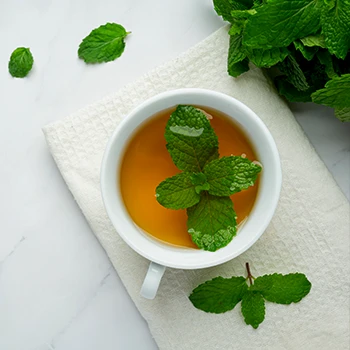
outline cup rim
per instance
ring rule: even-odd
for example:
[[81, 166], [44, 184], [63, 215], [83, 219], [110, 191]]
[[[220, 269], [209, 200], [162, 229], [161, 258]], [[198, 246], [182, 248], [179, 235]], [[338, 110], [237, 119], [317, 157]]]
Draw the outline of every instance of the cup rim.
[[[100, 183], [103, 202], [107, 213], [117, 233], [131, 248], [142, 256], [159, 264], [173, 268], [190, 269], [196, 269], [219, 265], [240, 255], [252, 246], [262, 235], [271, 221], [277, 206], [280, 194], [282, 182], [282, 173], [278, 149], [270, 132], [260, 118], [249, 108], [241, 102], [230, 96], [216, 91], [194, 88], [185, 88], [163, 92], [148, 99], [132, 110], [117, 126], [109, 140], [105, 149], [101, 166]], [[124, 150], [128, 141], [133, 135], [135, 130], [140, 123], [152, 117], [158, 110], [147, 116], [142, 115], [143, 111], [148, 110], [164, 101], [175, 101], [167, 107], [159, 109], [159, 111], [181, 104], [189, 104], [200, 105], [196, 102], [187, 103], [191, 98], [195, 100], [199, 97], [204, 101], [212, 99], [220, 103], [235, 107], [246, 116], [245, 122], [249, 121], [260, 133], [269, 150], [269, 159], [273, 167], [273, 181], [267, 200], [267, 207], [264, 215], [259, 216], [260, 221], [255, 233], [249, 240], [236, 249], [227, 249], [239, 236], [244, 235], [246, 224], [242, 228], [240, 234], [233, 238], [229, 245], [215, 252], [174, 247], [158, 242], [148, 235], [141, 233], [129, 216], [117, 187], [115, 188], [116, 192], [111, 194], [112, 181], [110, 171], [115, 168], [114, 181], [117, 186], [117, 176], [119, 163], [113, 164], [113, 157], [117, 157], [119, 161], [123, 159]], [[131, 131], [124, 137], [124, 144], [121, 140], [121, 149], [117, 150], [118, 155], [113, 154], [115, 145], [128, 127]], [[249, 216], [248, 221], [254, 222], [254, 208]], [[142, 239], [136, 242], [135, 235], [136, 230]], [[212, 107], [213, 101], [205, 106], [222, 111], [220, 108]], [[162, 249], [166, 254], [158, 254]], [[229, 115], [233, 120], [238, 121], [233, 116]], [[185, 103], [175, 102], [184, 100]], [[134, 123], [134, 127], [129, 128]], [[258, 152], [259, 148], [255, 147]]]

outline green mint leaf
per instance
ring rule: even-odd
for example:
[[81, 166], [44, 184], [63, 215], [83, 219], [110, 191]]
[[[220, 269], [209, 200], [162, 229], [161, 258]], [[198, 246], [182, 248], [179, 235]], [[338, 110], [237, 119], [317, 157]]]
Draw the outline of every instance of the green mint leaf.
[[91, 32], [88, 36], [84, 38], [79, 47], [77, 55], [87, 63], [99, 63], [112, 61], [121, 56], [124, 50], [125, 46], [124, 38], [129, 34], [121, 24], [112, 23], [107, 23], [91, 31]]
[[350, 122], [350, 107], [345, 107], [343, 108], [335, 108], [335, 115], [340, 121], [345, 122]]
[[233, 36], [237, 34], [241, 34], [243, 30], [244, 26], [245, 20], [233, 20], [228, 34], [231, 36]]
[[202, 185], [206, 183], [207, 181], [206, 175], [203, 173], [193, 173], [191, 176], [191, 181], [193, 185]]
[[314, 57], [318, 50], [318, 47], [308, 47], [304, 45], [301, 41], [297, 40], [293, 42], [295, 49], [299, 50], [303, 56], [303, 57], [309, 61], [311, 61]]
[[252, 15], [255, 11], [256, 10], [233, 10], [235, 11], [231, 11], [231, 25], [230, 29], [228, 33], [231, 37], [231, 35], [241, 34], [243, 30], [247, 18]]
[[215, 0], [213, 1], [214, 7], [214, 9], [218, 15], [222, 17], [224, 21], [231, 22], [233, 19], [231, 15], [232, 8], [231, 1], [229, 0]]
[[250, 61], [258, 67], [263, 68], [268, 68], [284, 60], [289, 54], [289, 50], [286, 48], [281, 48], [263, 49], [257, 48], [257, 49], [246, 46], [244, 50]]
[[253, 0], [253, 7], [254, 9], [262, 5], [266, 4], [267, 0]]
[[231, 16], [235, 19], [246, 19], [255, 14], [256, 14], [256, 10], [255, 9], [252, 9], [248, 10], [235, 10], [231, 11]]
[[14, 77], [21, 78], [25, 77], [29, 73], [32, 68], [34, 60], [29, 48], [20, 47], [16, 49], [15, 49], [11, 55], [10, 60], [8, 65], [9, 73]]
[[196, 190], [195, 186], [191, 180], [192, 174], [187, 172], [183, 172], [172, 177], [168, 178], [159, 184], [156, 189], [156, 198], [159, 203], [163, 206], [169, 209], [183, 209], [188, 208], [198, 203], [200, 199], [200, 196]]
[[231, 14], [232, 9], [233, 10], [245, 10], [250, 8], [253, 4], [253, 2], [249, 0], [240, 1], [230, 0], [214, 0], [213, 2], [215, 11], [216, 11], [218, 15], [223, 17], [222, 18], [226, 21], [231, 22], [235, 21]]
[[198, 194], [202, 191], [208, 191], [210, 189], [210, 185], [207, 183], [205, 183], [201, 185], [196, 185], [195, 188], [196, 193], [198, 193]]
[[218, 158], [218, 139], [205, 114], [199, 110], [191, 106], [184, 106], [180, 105], [171, 115], [166, 127], [165, 136], [167, 143], [167, 148], [175, 165], [181, 170], [191, 172], [201, 172], [206, 163], [214, 159]]
[[303, 37], [316, 32], [320, 26], [320, 18], [317, 6], [317, 0], [301, 0], [297, 1], [285, 0], [270, 0], [265, 4], [256, 8], [257, 14], [248, 18], [243, 34], [243, 41], [244, 45], [256, 48], [261, 47], [267, 49], [277, 47], [285, 47], [298, 38]]
[[228, 72], [230, 76], [237, 77], [241, 74], [249, 70], [249, 66], [248, 65], [249, 61], [246, 57], [246, 54], [242, 46], [242, 35], [230, 35], [230, 40], [228, 58]]
[[350, 107], [350, 74], [345, 74], [339, 77], [335, 77], [327, 82], [324, 88], [317, 91], [312, 94], [312, 101], [316, 103], [336, 108], [346, 108]]
[[243, 30], [247, 18], [255, 13], [255, 10], [233, 10], [235, 11], [231, 11], [231, 18], [232, 16], [231, 22], [231, 26], [229, 32], [230, 37], [232, 35], [241, 34]]
[[348, 0], [332, 0], [330, 1], [322, 1], [321, 17], [322, 33], [324, 34], [326, 46], [331, 54], [334, 54], [336, 57], [344, 59], [345, 58], [350, 47], [350, 39], [349, 35], [350, 31], [350, 4]]
[[207, 182], [207, 179], [205, 174], [201, 173], [193, 173], [191, 176], [191, 181], [195, 188], [196, 193], [200, 194], [199, 193], [204, 190], [207, 191], [209, 190], [210, 186]]
[[288, 81], [293, 85], [299, 90], [301, 91], [305, 91], [309, 89], [309, 85], [303, 72], [295, 58], [291, 55], [290, 55], [282, 62], [278, 63], [278, 67], [286, 76]]
[[199, 203], [192, 207], [187, 209], [188, 220], [187, 223], [188, 231], [192, 238], [192, 240], [199, 248], [210, 251], [215, 251], [225, 246], [230, 243], [232, 239], [236, 234], [236, 216], [231, 199], [228, 197], [219, 197], [213, 196], [205, 192], [203, 192]]
[[232, 64], [229, 65], [228, 70], [229, 75], [236, 78], [237, 77], [242, 74], [248, 71], [249, 71], [249, 62], [248, 58], [245, 58], [245, 59], [239, 62]]
[[241, 311], [244, 317], [245, 322], [247, 325], [251, 325], [256, 330], [263, 321], [265, 317], [265, 302], [263, 296], [259, 292], [255, 292], [248, 290], [243, 296], [241, 306]]
[[246, 189], [254, 184], [261, 169], [259, 165], [252, 163], [249, 159], [238, 156], [226, 156], [212, 161], [205, 166], [204, 173], [206, 175], [207, 181], [210, 186], [209, 191], [210, 194], [216, 196], [228, 196]]
[[280, 95], [284, 96], [288, 101], [293, 102], [312, 102], [311, 95], [315, 90], [314, 88], [309, 88], [309, 89], [305, 91], [301, 91], [295, 88], [292, 84], [288, 82], [286, 77], [284, 76], [278, 76], [274, 79], [274, 83]]
[[316, 34], [314, 35], [310, 35], [300, 39], [303, 44], [304, 45], [308, 47], [317, 47], [326, 48], [326, 45], [324, 36], [320, 34]]
[[241, 301], [244, 294], [246, 293], [247, 289], [246, 279], [243, 277], [235, 277], [229, 278], [217, 277], [202, 284], [195, 288], [189, 297], [190, 300], [195, 307], [206, 312], [215, 313], [223, 313], [232, 309]]
[[299, 273], [295, 273], [284, 275], [275, 273], [271, 275], [266, 275], [256, 278], [254, 282], [254, 285], [250, 287], [250, 290], [255, 291], [259, 291], [267, 301], [283, 304], [287, 304], [299, 302], [303, 298], [308, 294], [311, 288], [311, 284], [308, 280], [304, 274]]

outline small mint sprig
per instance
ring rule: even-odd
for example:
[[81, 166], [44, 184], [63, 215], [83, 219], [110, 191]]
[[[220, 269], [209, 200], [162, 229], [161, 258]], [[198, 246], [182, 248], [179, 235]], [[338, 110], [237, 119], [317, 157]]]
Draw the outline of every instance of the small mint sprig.
[[205, 114], [195, 107], [179, 105], [171, 116], [166, 126], [165, 136], [168, 150], [174, 163], [182, 172], [161, 182], [156, 189], [156, 196], [159, 203], [169, 209], [187, 209], [188, 220], [187, 225], [193, 241], [200, 248], [210, 251], [215, 251], [227, 245], [237, 233], [236, 213], [233, 208], [233, 204], [229, 196], [253, 186], [262, 167], [241, 156], [231, 156], [219, 158], [218, 145], [218, 139]]
[[[194, 289], [189, 298], [193, 305], [200, 310], [211, 313], [223, 313], [232, 310], [241, 300], [241, 311], [246, 324], [251, 326], [256, 329], [263, 321], [265, 317], [265, 300], [280, 304], [286, 304], [297, 303], [307, 295], [311, 289], [311, 284], [304, 274], [298, 273], [292, 273], [285, 275], [275, 273], [271, 275], [265, 275], [255, 278], [251, 275], [249, 263], [246, 263], [247, 277], [233, 277], [229, 278], [217, 277], [200, 285]], [[249, 280], [249, 286], [246, 284]]]

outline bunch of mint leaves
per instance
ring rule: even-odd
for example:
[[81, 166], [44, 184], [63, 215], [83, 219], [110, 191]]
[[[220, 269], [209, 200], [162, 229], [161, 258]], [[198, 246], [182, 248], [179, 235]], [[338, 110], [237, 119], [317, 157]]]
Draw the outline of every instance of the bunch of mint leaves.
[[187, 223], [188, 231], [193, 241], [199, 248], [210, 251], [215, 251], [229, 244], [237, 232], [236, 214], [233, 208], [233, 203], [229, 196], [246, 189], [254, 184], [262, 167], [245, 158], [238, 156], [228, 156], [219, 158], [218, 145], [218, 138], [205, 114], [200, 110], [192, 106], [179, 105], [171, 115], [167, 123], [165, 132], [166, 146], [174, 163], [182, 172], [161, 182], [156, 189], [156, 197], [159, 203], [169, 209], [187, 209], [188, 219]]
[[[271, 302], [282, 304], [286, 304], [297, 303], [307, 295], [311, 289], [311, 284], [304, 274], [298, 273], [292, 273], [285, 275], [275, 273], [270, 275], [265, 275], [255, 278], [251, 274], [249, 264], [246, 262], [247, 273], [247, 277], [233, 277], [229, 278], [217, 277], [200, 285], [194, 289], [189, 298], [193, 305], [197, 308], [206, 312], [213, 313], [223, 313], [232, 310], [241, 300], [241, 310], [246, 324], [251, 326], [256, 329], [263, 321], [265, 317], [265, 300]], [[246, 284], [249, 280], [249, 286]]]
[[292, 102], [307, 102], [311, 101], [335, 108], [335, 117], [344, 122], [350, 120], [350, 2], [346, 0], [230, 0], [213, 0], [216, 13], [232, 24], [229, 31], [230, 40], [228, 58], [228, 74], [235, 77], [249, 70], [249, 61], [258, 67], [266, 68], [268, 73], [273, 79], [278, 92]]

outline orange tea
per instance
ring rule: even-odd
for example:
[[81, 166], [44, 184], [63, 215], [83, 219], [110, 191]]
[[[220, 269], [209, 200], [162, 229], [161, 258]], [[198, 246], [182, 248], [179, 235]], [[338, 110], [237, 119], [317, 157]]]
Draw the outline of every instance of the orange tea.
[[[197, 248], [192, 241], [187, 231], [187, 217], [186, 210], [171, 210], [164, 207], [156, 201], [155, 191], [157, 186], [165, 179], [181, 172], [174, 164], [166, 148], [166, 143], [164, 135], [166, 125], [171, 114], [176, 108], [172, 108], [161, 112], [142, 125], [136, 132], [126, 148], [120, 170], [120, 186], [123, 200], [131, 218], [139, 227], [152, 236], [164, 242], [181, 247]], [[199, 107], [212, 116], [210, 123], [218, 137], [220, 157], [225, 156], [245, 154], [247, 158], [253, 161], [257, 159], [251, 144], [242, 130], [224, 115], [216, 110]], [[237, 216], [237, 224], [247, 218], [254, 204], [257, 194], [259, 184], [257, 180], [255, 185], [246, 190], [235, 194], [231, 196]]]

